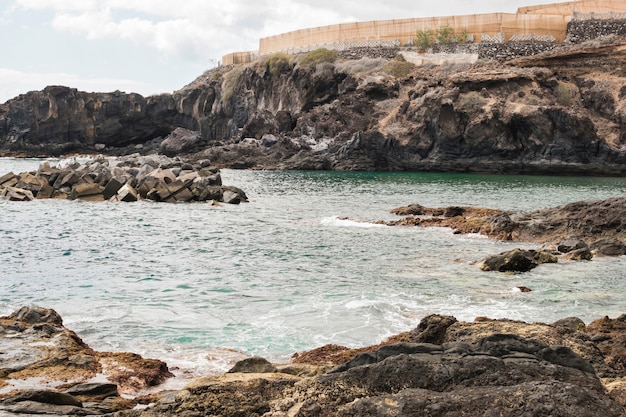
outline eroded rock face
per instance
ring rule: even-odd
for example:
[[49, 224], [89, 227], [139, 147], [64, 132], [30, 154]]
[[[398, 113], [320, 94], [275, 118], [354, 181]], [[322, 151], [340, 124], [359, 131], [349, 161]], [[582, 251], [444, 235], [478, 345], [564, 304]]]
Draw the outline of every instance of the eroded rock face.
[[[8, 316], [0, 318], [0, 413], [9, 412], [22, 414], [81, 415], [102, 414], [136, 406], [136, 401], [121, 399], [120, 394], [133, 394], [152, 386], [160, 384], [172, 376], [164, 362], [154, 359], [146, 359], [136, 354], [97, 352], [83, 342], [78, 335], [63, 326], [61, 317], [55, 310], [39, 307], [24, 307]], [[16, 386], [30, 388], [17, 390]]]
[[622, 88], [626, 80], [616, 69], [626, 64], [623, 38], [613, 37], [609, 41], [560, 46], [549, 52], [504, 63], [492, 62], [474, 65], [452, 65], [414, 69], [409, 75], [394, 75], [385, 69], [385, 60], [369, 58], [310, 66], [285, 65], [280, 72], [272, 72], [263, 60], [248, 65], [218, 68], [207, 72], [172, 95], [148, 97], [122, 93], [85, 93], [64, 87], [48, 87], [42, 91], [24, 94], [0, 106], [0, 153], [22, 155], [57, 155], [72, 152], [99, 152], [114, 154], [160, 150], [163, 139], [180, 127], [196, 133], [192, 141], [163, 148], [168, 154], [193, 152], [226, 167], [247, 168], [363, 170], [389, 170], [623, 175], [626, 171], [626, 137], [623, 120], [626, 109]]

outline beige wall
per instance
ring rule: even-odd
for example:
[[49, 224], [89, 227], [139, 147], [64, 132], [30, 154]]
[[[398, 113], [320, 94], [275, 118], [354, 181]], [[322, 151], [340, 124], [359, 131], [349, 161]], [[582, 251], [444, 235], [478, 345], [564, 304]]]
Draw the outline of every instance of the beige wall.
[[[579, 0], [569, 2], [546, 4], [519, 8], [517, 13], [498, 13], [440, 17], [373, 21], [349, 23], [303, 29], [260, 39], [258, 55], [263, 55], [305, 47], [319, 46], [346, 42], [382, 40], [387, 41], [397, 40], [402, 44], [408, 44], [414, 37], [417, 30], [430, 30], [435, 31], [446, 25], [452, 27], [458, 35], [465, 29], [476, 41], [480, 41], [483, 35], [491, 37], [502, 34], [506, 42], [515, 35], [532, 35], [553, 37], [558, 43], [565, 39], [567, 25], [574, 13], [586, 14], [595, 13], [626, 13], [626, 0]], [[257, 54], [250, 52], [239, 52], [224, 56], [222, 60], [223, 64], [232, 64], [250, 62]]]
[[303, 46], [331, 44], [352, 41], [375, 40], [399, 40], [401, 44], [406, 44], [414, 37], [417, 30], [430, 30], [435, 31], [446, 25], [452, 27], [458, 35], [465, 29], [479, 41], [483, 34], [492, 37], [499, 33], [503, 33], [506, 41], [516, 34], [552, 35], [557, 41], [562, 41], [565, 37], [565, 30], [570, 16], [557, 15], [493, 13], [472, 15], [375, 21], [350, 23], [304, 29], [260, 39], [259, 51], [261, 55]]

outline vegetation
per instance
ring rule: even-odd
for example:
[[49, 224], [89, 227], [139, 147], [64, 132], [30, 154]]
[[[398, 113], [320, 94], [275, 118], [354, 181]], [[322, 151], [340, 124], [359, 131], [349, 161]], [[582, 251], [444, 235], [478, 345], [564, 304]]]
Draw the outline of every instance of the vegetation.
[[227, 104], [231, 99], [235, 93], [235, 90], [238, 83], [239, 79], [243, 74], [244, 70], [244, 65], [240, 65], [233, 68], [233, 69], [225, 73], [222, 77], [222, 82], [221, 87], [222, 93], [221, 95], [223, 104]]
[[291, 57], [284, 53], [279, 52], [272, 55], [268, 58], [266, 62], [267, 68], [270, 74], [274, 77], [278, 77], [283, 72], [291, 68]]
[[412, 63], [406, 61], [402, 55], [398, 54], [394, 59], [390, 60], [387, 64], [383, 66], [382, 71], [397, 78], [405, 78], [414, 70], [416, 66]]
[[443, 45], [448, 45], [452, 43], [454, 39], [454, 31], [452, 27], [447, 24], [445, 25], [440, 27], [437, 31], [437, 35], [436, 39], [438, 44]]
[[324, 48], [320, 48], [309, 52], [299, 62], [300, 66], [314, 66], [320, 63], [326, 62], [333, 63], [337, 59], [338, 55], [336, 51], [331, 50]]
[[466, 26], [462, 30], [460, 36], [459, 34], [459, 39], [458, 39], [460, 43], [465, 43], [469, 42], [469, 32]]
[[433, 43], [433, 32], [429, 29], [424, 30], [417, 30], [416, 35], [414, 39], [414, 43], [420, 51], [425, 52]]
[[221, 79], [223, 75], [221, 72], [217, 71], [211, 74], [211, 81], [217, 81]]
[[557, 103], [563, 106], [571, 106], [575, 95], [575, 89], [571, 85], [564, 83], [560, 83], [555, 87], [555, 91], [554, 91]]
[[479, 110], [486, 104], [486, 100], [481, 96], [479, 92], [475, 91], [471, 91], [461, 95], [459, 99], [459, 110], [463, 111], [467, 113]]

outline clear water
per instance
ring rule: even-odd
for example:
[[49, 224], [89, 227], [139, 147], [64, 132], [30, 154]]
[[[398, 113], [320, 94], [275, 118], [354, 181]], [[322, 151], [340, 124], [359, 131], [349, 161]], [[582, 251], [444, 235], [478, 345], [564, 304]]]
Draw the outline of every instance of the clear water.
[[[48, 200], [22, 203], [0, 201], [0, 315], [8, 314], [23, 305], [40, 305], [58, 310], [66, 324], [97, 350], [131, 351], [167, 361], [183, 378], [226, 370], [241, 354], [260, 355], [275, 361], [286, 360], [292, 353], [331, 343], [356, 347], [376, 343], [390, 335], [414, 328], [426, 314], [450, 314], [464, 321], [479, 316], [548, 322], [575, 315], [588, 322], [604, 315], [615, 316], [626, 312], [626, 257], [543, 265], [530, 273], [514, 275], [482, 272], [472, 263], [486, 256], [526, 244], [496, 242], [477, 236], [459, 236], [444, 228], [427, 229], [388, 227], [338, 219], [342, 216], [366, 220], [392, 219], [389, 209], [415, 202], [427, 206], [471, 205], [523, 211], [585, 199], [597, 199], [626, 194], [626, 178], [583, 178], [404, 173], [267, 172], [223, 170], [223, 182], [246, 190], [251, 203], [213, 207], [207, 204], [105, 203]], [[0, 173], [37, 169], [39, 160], [0, 159]], [[515, 289], [522, 284], [534, 291], [524, 294]]]

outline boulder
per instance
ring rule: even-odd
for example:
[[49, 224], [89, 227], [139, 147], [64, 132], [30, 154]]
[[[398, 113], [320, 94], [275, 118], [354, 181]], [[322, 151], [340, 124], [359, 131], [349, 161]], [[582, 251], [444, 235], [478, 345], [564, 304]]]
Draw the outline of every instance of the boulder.
[[532, 250], [516, 249], [485, 258], [479, 267], [484, 271], [515, 272], [526, 272], [544, 263], [554, 263], [558, 262], [557, 257], [548, 252]]
[[277, 368], [265, 359], [260, 357], [252, 357], [237, 362], [227, 373], [270, 373], [277, 372]]
[[568, 253], [576, 250], [583, 249], [589, 249], [588, 245], [582, 240], [575, 238], [569, 238], [560, 242], [557, 247], [557, 250], [562, 253]]
[[162, 141], [160, 150], [164, 154], [171, 157], [197, 149], [203, 142], [202, 136], [197, 132], [178, 127]]
[[614, 238], [609, 238], [607, 239], [602, 239], [595, 242], [590, 246], [591, 251], [599, 256], [617, 256], [626, 255], [626, 244], [619, 240]]

